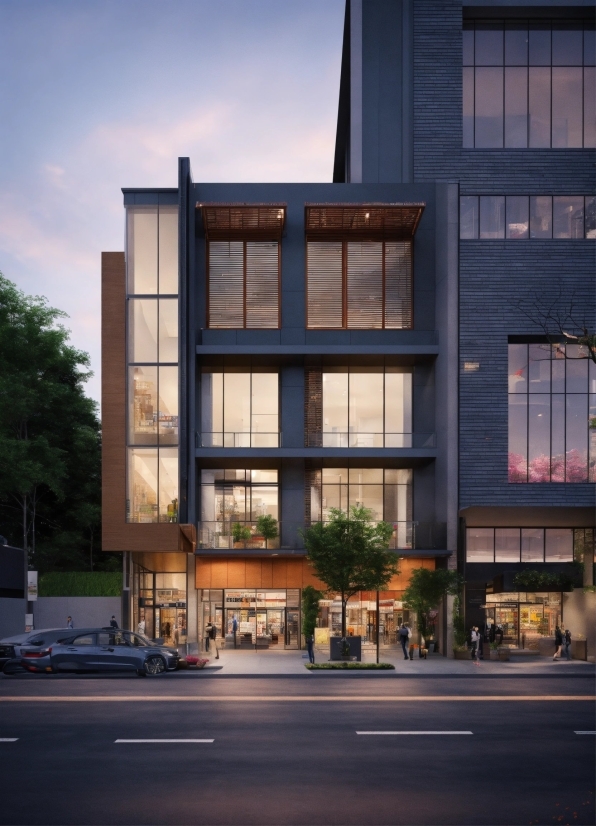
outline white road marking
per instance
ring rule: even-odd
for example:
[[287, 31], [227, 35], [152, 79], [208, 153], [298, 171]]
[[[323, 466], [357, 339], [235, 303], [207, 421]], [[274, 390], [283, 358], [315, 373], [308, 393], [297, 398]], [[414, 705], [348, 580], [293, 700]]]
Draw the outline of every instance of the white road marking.
[[357, 731], [356, 735], [472, 735], [473, 731]]
[[149, 743], [153, 744], [172, 743], [213, 743], [215, 739], [118, 739], [113, 742], [123, 744], [141, 744]]
[[596, 735], [596, 731], [574, 731], [575, 734], [582, 735]]
[[15, 742], [20, 738], [0, 738], [0, 742]]

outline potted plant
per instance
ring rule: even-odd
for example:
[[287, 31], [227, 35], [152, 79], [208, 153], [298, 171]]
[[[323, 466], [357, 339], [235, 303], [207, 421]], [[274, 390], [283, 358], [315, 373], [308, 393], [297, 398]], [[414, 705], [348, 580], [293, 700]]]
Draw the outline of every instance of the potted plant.
[[270, 515], [265, 514], [258, 517], [256, 524], [257, 533], [261, 535], [265, 541], [265, 548], [268, 549], [268, 541], [271, 539], [275, 539], [278, 535], [277, 520]]
[[491, 642], [489, 646], [489, 660], [499, 660], [499, 644], [496, 642]]
[[350, 645], [347, 639], [345, 637], [341, 639], [340, 646], [340, 657], [342, 661], [350, 661], [351, 657]]
[[250, 529], [246, 526], [238, 522], [237, 522], [232, 525], [232, 535], [235, 545], [240, 544], [244, 546], [249, 541], [251, 537], [251, 533]]

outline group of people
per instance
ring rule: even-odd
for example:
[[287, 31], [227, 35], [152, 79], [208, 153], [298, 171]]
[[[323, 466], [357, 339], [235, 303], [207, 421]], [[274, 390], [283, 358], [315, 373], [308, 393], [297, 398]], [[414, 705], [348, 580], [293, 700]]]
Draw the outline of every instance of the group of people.
[[572, 640], [570, 631], [567, 629], [563, 632], [561, 628], [557, 625], [555, 629], [555, 653], [553, 657], [553, 661], [560, 659], [563, 651], [564, 651], [567, 660], [571, 660], [571, 644]]
[[[74, 623], [72, 617], [68, 614], [65, 627], [68, 629], [74, 629]], [[109, 626], [113, 628], [118, 628], [119, 626], [117, 621], [115, 615], [112, 615]]]

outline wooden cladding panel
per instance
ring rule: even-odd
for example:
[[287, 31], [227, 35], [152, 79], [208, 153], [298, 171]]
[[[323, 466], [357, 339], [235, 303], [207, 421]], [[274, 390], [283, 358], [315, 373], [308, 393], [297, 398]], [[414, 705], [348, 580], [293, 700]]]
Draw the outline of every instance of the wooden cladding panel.
[[351, 329], [382, 329], [383, 325], [383, 245], [376, 242], [347, 242], [347, 264], [346, 287], [347, 309], [346, 315], [347, 327]]
[[408, 329], [412, 327], [413, 320], [412, 307], [412, 251], [410, 242], [386, 242], [384, 259], [385, 275], [384, 310], [384, 324], [386, 329]]
[[209, 319], [208, 326], [215, 329], [222, 328], [244, 328], [244, 243], [239, 241], [217, 241], [209, 243], [208, 249], [209, 253], [208, 270]]
[[201, 210], [205, 232], [208, 240], [225, 240], [236, 239], [245, 240], [249, 238], [275, 240], [280, 240], [285, 222], [286, 204], [203, 204], [198, 206]]
[[307, 244], [307, 289], [308, 319], [307, 324], [310, 329], [323, 328], [333, 328], [340, 329], [344, 327], [343, 304], [344, 283], [342, 253], [342, 242], [322, 242], [312, 241]]
[[305, 416], [305, 439], [307, 447], [322, 447], [322, 372], [320, 368], [305, 370], [305, 393], [304, 402], [305, 408], [304, 412]]
[[305, 226], [308, 237], [326, 237], [342, 235], [352, 237], [365, 237], [373, 239], [410, 238], [414, 235], [426, 204], [416, 203], [414, 204], [306, 204], [305, 209]]
[[245, 324], [246, 328], [261, 329], [279, 328], [279, 296], [280, 248], [278, 243], [260, 242], [246, 243], [246, 311]]

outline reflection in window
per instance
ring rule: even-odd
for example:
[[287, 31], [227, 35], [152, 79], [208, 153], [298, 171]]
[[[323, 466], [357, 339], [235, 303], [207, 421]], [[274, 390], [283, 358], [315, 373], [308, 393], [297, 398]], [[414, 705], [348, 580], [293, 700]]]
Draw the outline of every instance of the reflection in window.
[[278, 392], [279, 378], [277, 372], [215, 372], [207, 371], [202, 373], [201, 388], [201, 447], [279, 447], [279, 407]]
[[134, 445], [157, 445], [178, 445], [178, 371], [176, 366], [154, 366], [137, 366], [129, 368], [129, 391], [130, 395], [129, 418], [129, 444]]
[[512, 528], [508, 527], [498, 528], [487, 527], [466, 529], [466, 561], [488, 563], [496, 562], [511, 563], [528, 562], [551, 563], [572, 562], [574, 558], [574, 543], [577, 547], [579, 539], [584, 537], [585, 529], [561, 528]]
[[460, 239], [499, 239], [506, 238], [512, 240], [542, 239], [596, 239], [596, 196], [567, 196], [535, 195], [467, 195], [460, 197]]
[[127, 207], [127, 265], [128, 293], [133, 295], [178, 294], [178, 208], [174, 206]]
[[596, 427], [591, 425], [596, 422], [596, 366], [588, 357], [584, 349], [575, 345], [523, 344], [509, 344], [509, 459], [508, 478], [510, 482], [596, 482]]
[[131, 448], [129, 452], [129, 464], [128, 521], [144, 523], [161, 522], [176, 522], [178, 515], [178, 453], [176, 449]]
[[591, 21], [527, 20], [465, 20], [463, 35], [463, 147], [490, 148], [567, 148], [596, 146], [594, 71], [594, 29]]
[[323, 468], [312, 473], [310, 497], [310, 522], [327, 521], [330, 517], [332, 507], [347, 512], [351, 506], [364, 506], [372, 511], [373, 519], [379, 521], [384, 520], [394, 525], [394, 531], [391, 548], [412, 548], [413, 533], [412, 516], [412, 469], [352, 468]]
[[350, 372], [340, 370], [324, 372], [322, 378], [322, 447], [410, 447], [412, 443], [412, 373], [394, 368], [376, 372], [368, 368], [361, 371], [350, 370]]
[[529, 236], [529, 200], [528, 196], [506, 196], [506, 237], [509, 239], [527, 239]]

